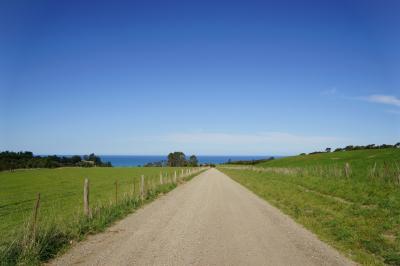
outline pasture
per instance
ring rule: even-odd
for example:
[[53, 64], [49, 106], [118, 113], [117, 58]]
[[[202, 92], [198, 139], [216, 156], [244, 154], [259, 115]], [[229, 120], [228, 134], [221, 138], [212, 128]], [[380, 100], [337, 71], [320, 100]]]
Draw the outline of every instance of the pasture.
[[[315, 233], [322, 239], [356, 261], [366, 265], [400, 265], [400, 149], [383, 149], [381, 150], [364, 150], [296, 156], [272, 161], [253, 166], [222, 166], [218, 168], [235, 180], [271, 203]], [[350, 170], [347, 176], [345, 168], [347, 162]]]
[[[146, 192], [146, 200], [150, 200], [158, 194], [167, 192], [175, 187], [176, 183], [192, 177], [195, 169], [191, 169], [192, 176], [187, 172], [189, 168], [156, 167], [108, 168], [99, 167], [87, 168], [76, 168], [36, 169], [10, 171], [0, 172], [0, 232], [1, 238], [0, 245], [3, 255], [13, 260], [10, 264], [16, 263], [13, 252], [9, 250], [5, 252], [11, 242], [16, 240], [20, 243], [25, 236], [32, 219], [34, 206], [36, 201], [37, 193], [40, 193], [40, 206], [38, 216], [39, 226], [45, 227], [49, 225], [57, 227], [57, 232], [68, 233], [62, 247], [70, 238], [78, 240], [87, 233], [103, 230], [108, 224], [132, 211], [142, 204], [139, 199], [141, 175], [144, 175], [144, 188]], [[83, 217], [83, 188], [85, 177], [90, 181], [90, 205], [95, 217], [88, 223]], [[52, 256], [61, 247], [55, 247], [43, 255], [37, 251], [39, 257], [33, 258], [29, 254], [28, 263], [42, 260]], [[163, 178], [163, 185], [160, 184], [160, 173]], [[13, 247], [19, 251], [25, 248]], [[44, 244], [39, 244], [41, 249]], [[78, 228], [82, 225], [86, 228]], [[44, 233], [49, 231], [45, 228]], [[20, 253], [16, 258], [21, 257]]]

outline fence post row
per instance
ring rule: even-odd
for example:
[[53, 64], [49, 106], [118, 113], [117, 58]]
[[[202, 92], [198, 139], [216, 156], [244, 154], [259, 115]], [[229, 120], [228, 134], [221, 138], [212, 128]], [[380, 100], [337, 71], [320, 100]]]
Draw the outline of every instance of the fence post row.
[[[83, 197], [83, 203], [84, 215], [91, 218], [92, 215], [90, 207], [90, 202], [89, 198], [90, 194], [90, 183], [88, 178], [85, 178], [84, 182]], [[33, 212], [32, 234], [34, 238], [36, 233], [36, 228], [38, 213], [40, 205], [40, 193], [38, 193]], [[141, 175], [140, 188], [140, 197], [143, 202], [145, 193], [145, 179], [144, 175]], [[177, 182], [177, 172], [175, 169], [173, 180], [168, 173], [165, 174], [168, 184], [168, 176], [170, 181]], [[118, 204], [118, 179], [115, 182], [115, 203]], [[180, 179], [189, 174], [191, 174], [191, 169], [186, 169], [186, 174], [184, 173], [184, 169], [181, 169], [181, 174]], [[160, 171], [160, 185], [164, 185], [163, 175]], [[132, 194], [134, 195], [135, 191], [135, 180], [133, 177], [132, 190], [133, 190]], [[149, 185], [151, 185], [154, 189], [155, 185], [154, 180], [150, 181]], [[348, 175], [349, 167], [348, 163], [346, 163], [346, 175]], [[196, 173], [203, 169], [201, 168], [197, 169], [193, 169], [193, 172]]]

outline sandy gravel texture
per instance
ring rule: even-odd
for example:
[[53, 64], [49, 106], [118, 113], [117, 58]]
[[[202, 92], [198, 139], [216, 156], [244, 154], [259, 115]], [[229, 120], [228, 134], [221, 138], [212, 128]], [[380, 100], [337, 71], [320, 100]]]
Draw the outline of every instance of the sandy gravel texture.
[[50, 265], [275, 265], [355, 265], [335, 250], [322, 242], [314, 235], [272, 206], [216, 169], [210, 169], [169, 193], [163, 196], [112, 226], [104, 233], [91, 236], [86, 240], [77, 244], [65, 254], [50, 263]]

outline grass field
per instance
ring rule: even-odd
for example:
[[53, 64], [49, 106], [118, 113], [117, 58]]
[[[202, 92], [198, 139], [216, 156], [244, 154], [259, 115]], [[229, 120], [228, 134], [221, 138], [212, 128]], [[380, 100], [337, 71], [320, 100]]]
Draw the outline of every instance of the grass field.
[[[131, 211], [141, 204], [138, 200], [140, 179], [141, 174], [145, 176], [145, 187], [150, 193], [146, 196], [148, 200], [160, 193], [164, 193], [172, 189], [175, 185], [173, 181], [175, 171], [179, 177], [184, 168], [149, 168], [68, 168], [19, 170], [12, 172], [0, 172], [0, 233], [1, 237], [0, 242], [0, 256], [13, 256], [12, 251], [5, 252], [11, 242], [17, 239], [21, 242], [28, 224], [32, 219], [32, 214], [37, 192], [41, 195], [39, 218], [40, 226], [46, 227], [43, 234], [48, 234], [49, 230], [56, 230], [57, 234], [62, 233], [63, 237], [77, 240], [88, 232], [94, 232], [104, 229], [109, 223]], [[89, 222], [83, 219], [83, 186], [85, 177], [90, 180], [90, 205], [93, 210], [101, 209], [103, 213], [95, 215], [94, 219]], [[33, 252], [39, 253], [38, 258], [33, 258], [19, 259], [19, 262], [24, 261], [35, 263], [53, 255], [61, 247], [47, 247], [51, 249], [42, 256], [43, 250]], [[160, 186], [160, 173], [162, 173], [164, 185]], [[8, 264], [14, 264], [18, 262], [12, 259]], [[116, 182], [117, 181], [118, 193], [116, 199]], [[40, 244], [38, 248], [43, 249], [43, 244]], [[13, 247], [18, 251], [22, 247]], [[21, 257], [21, 253], [14, 255]], [[48, 229], [53, 226], [58, 228]]]
[[[365, 150], [290, 157], [267, 162], [253, 167], [219, 168], [225, 173], [257, 194], [282, 210], [307, 228], [316, 233], [319, 237], [356, 261], [365, 265], [400, 265], [400, 185], [398, 181], [400, 177], [400, 149], [383, 149], [381, 150]], [[347, 162], [351, 170], [349, 176], [345, 175], [344, 167]]]
[[400, 150], [395, 148], [389, 148], [387, 149], [378, 149], [362, 150], [358, 150], [347, 152], [339, 152], [321, 153], [309, 155], [303, 155], [287, 157], [275, 160], [271, 160], [260, 164], [257, 166], [272, 167], [300, 167], [320, 165], [328, 165], [343, 164], [347, 162], [354, 166], [359, 166], [363, 167], [367, 165], [372, 165], [376, 162], [393, 161], [400, 161]]

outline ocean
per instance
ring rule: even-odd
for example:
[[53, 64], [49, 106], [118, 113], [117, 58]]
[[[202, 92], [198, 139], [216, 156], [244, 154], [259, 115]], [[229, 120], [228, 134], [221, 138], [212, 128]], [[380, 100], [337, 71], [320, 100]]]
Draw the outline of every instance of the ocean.
[[[146, 156], [138, 155], [100, 155], [101, 160], [104, 162], [111, 162], [113, 166], [120, 167], [138, 166], [142, 166], [148, 163], [162, 161], [167, 160], [167, 156], [159, 155], [150, 155]], [[218, 164], [227, 162], [229, 159], [233, 161], [242, 160], [255, 160], [268, 158], [272, 156], [230, 156], [226, 155], [216, 156], [198, 155], [200, 156], [197, 156], [199, 163], [209, 163]], [[282, 156], [273, 156], [277, 158]]]

